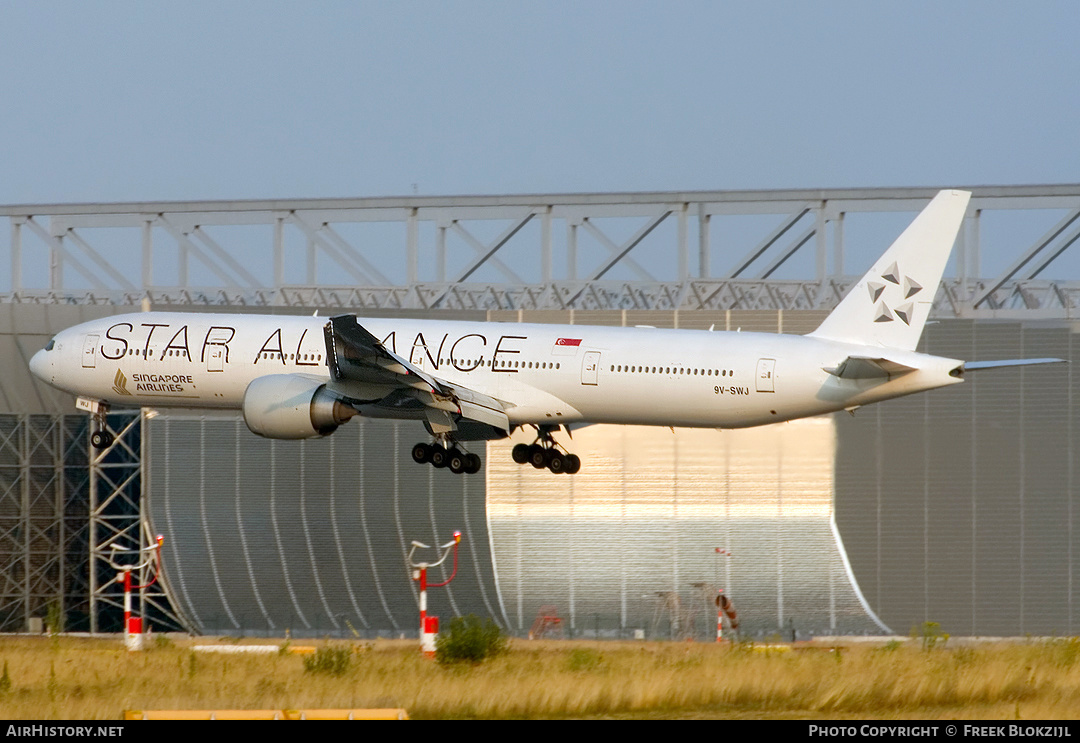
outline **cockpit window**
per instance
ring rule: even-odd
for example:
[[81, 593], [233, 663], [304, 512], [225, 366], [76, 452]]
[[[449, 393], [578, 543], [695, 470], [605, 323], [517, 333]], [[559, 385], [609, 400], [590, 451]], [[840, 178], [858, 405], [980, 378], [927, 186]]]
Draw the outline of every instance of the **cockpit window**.
[[55, 339], [50, 339], [50, 340], [43, 350], [47, 351], [51, 351], [54, 348], [55, 344]]

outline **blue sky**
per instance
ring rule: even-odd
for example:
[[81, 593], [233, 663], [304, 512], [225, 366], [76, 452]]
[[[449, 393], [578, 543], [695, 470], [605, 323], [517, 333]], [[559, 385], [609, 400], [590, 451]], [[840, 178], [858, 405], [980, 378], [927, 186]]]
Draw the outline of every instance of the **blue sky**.
[[1074, 42], [1080, 14], [1075, 3], [869, 2], [390, 2], [230, 3], [65, 2], [6, 3], [0, 9], [4, 41], [0, 48], [0, 203], [391, 195], [440, 194], [1046, 183], [1080, 180], [1080, 56]]

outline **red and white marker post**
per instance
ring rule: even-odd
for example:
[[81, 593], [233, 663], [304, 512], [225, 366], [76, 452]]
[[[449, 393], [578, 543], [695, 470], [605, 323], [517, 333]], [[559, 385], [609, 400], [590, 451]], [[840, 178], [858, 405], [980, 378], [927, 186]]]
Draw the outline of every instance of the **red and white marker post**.
[[722, 596], [722, 589], [718, 589], [717, 610], [716, 641], [718, 643], [723, 642], [723, 614], [719, 604], [720, 604], [719, 596]]
[[[723, 640], [723, 618], [724, 614], [730, 612], [729, 615], [733, 630], [737, 628], [737, 621], [735, 617], [734, 607], [724, 594], [724, 589], [720, 587], [717, 591], [716, 605], [717, 607], [717, 617], [716, 642], [720, 644]], [[731, 557], [731, 551], [724, 549], [716, 548], [715, 553], [717, 557], [717, 574], [718, 582], [720, 577], [719, 562], [721, 556]]]
[[[163, 535], [156, 535], [155, 544], [140, 549], [126, 548], [116, 543], [110, 545], [114, 558], [118, 558], [122, 555], [134, 555], [136, 560], [143, 560], [134, 564], [119, 564], [113, 559], [108, 559], [109, 565], [118, 571], [115, 581], [122, 584], [124, 591], [124, 643], [129, 651], [140, 651], [142, 647], [142, 618], [132, 616], [132, 591], [148, 588], [156, 582], [160, 571], [160, 553], [163, 542]], [[156, 564], [153, 577], [149, 583], [142, 585], [132, 585], [131, 571], [141, 570], [152, 562]]]
[[[417, 548], [430, 550], [429, 546], [414, 540], [407, 558], [408, 565], [412, 570], [412, 578], [420, 583], [419, 605], [420, 611], [420, 628], [421, 650], [425, 656], [434, 657], [436, 648], [436, 640], [438, 632], [438, 617], [427, 616], [427, 588], [442, 587], [450, 583], [456, 575], [458, 564], [458, 549], [462, 536], [460, 531], [454, 531], [453, 540], [437, 547], [441, 553], [439, 560], [433, 563], [413, 562], [413, 555]], [[442, 564], [450, 554], [451, 547], [454, 555], [454, 568], [449, 578], [441, 583], [427, 584], [427, 570]]]

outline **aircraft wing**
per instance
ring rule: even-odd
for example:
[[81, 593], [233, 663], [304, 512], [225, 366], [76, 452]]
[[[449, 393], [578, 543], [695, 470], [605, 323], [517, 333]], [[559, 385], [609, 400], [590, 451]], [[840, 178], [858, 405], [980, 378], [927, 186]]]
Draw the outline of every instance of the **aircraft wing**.
[[448, 382], [425, 372], [390, 350], [351, 315], [331, 317], [324, 327], [328, 363], [332, 380], [349, 380], [377, 390], [386, 407], [400, 410], [409, 407], [423, 406], [425, 416], [435, 432], [447, 432], [456, 429], [455, 416], [505, 430], [511, 428], [505, 411], [509, 404], [468, 388]]

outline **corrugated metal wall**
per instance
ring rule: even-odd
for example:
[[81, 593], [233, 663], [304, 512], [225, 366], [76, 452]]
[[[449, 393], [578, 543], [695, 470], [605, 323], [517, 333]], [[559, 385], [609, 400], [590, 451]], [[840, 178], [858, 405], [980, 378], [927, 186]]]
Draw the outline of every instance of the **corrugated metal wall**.
[[[419, 623], [415, 587], [404, 560], [413, 539], [432, 546], [449, 541], [455, 529], [464, 532], [459, 573], [449, 587], [429, 590], [429, 612], [446, 617], [474, 612], [505, 622], [495, 587], [485, 514], [483, 478], [458, 476], [413, 464], [409, 449], [424, 433], [420, 425], [356, 420], [328, 438], [302, 441], [271, 441], [251, 435], [239, 419], [177, 415], [154, 417], [149, 427], [151, 465], [146, 483], [153, 526], [166, 537], [165, 566], [174, 606], [202, 633], [298, 635], [373, 636], [415, 635]], [[449, 562], [429, 575], [432, 582], [446, 580], [453, 565]], [[418, 553], [417, 558], [434, 563], [434, 551]]]
[[969, 373], [965, 384], [860, 410], [853, 417], [838, 416], [836, 515], [857, 579], [869, 603], [892, 629], [903, 633], [927, 620], [937, 622], [951, 633], [987, 635], [1074, 634], [1079, 631], [1077, 610], [1080, 546], [1075, 502], [1080, 494], [1076, 478], [1077, 382], [1080, 346], [1073, 328], [956, 320], [928, 326], [921, 347], [931, 353], [969, 359], [1057, 357], [1071, 360], [1069, 364]]
[[488, 506], [499, 583], [511, 621], [519, 631], [527, 631], [543, 605], [554, 606], [574, 633], [630, 637], [637, 628], [650, 637], [715, 637], [715, 590], [722, 587], [737, 606], [744, 632], [761, 635], [793, 630], [801, 634], [864, 634], [885, 631], [867, 612], [849, 575], [832, 526], [833, 471], [836, 441], [833, 419], [826, 417], [746, 430], [724, 431], [625, 426], [595, 426], [578, 431], [566, 445], [583, 458], [581, 473], [560, 477], [512, 463], [511, 445], [532, 440], [523, 432], [507, 441], [489, 443]]
[[418, 605], [403, 561], [411, 541], [445, 542], [456, 528], [466, 533], [461, 572], [448, 589], [432, 589], [430, 610], [445, 617], [469, 613], [493, 616], [517, 633], [526, 634], [542, 606], [554, 606], [568, 635], [632, 636], [637, 629], [652, 637], [710, 636], [715, 633], [715, 608], [709, 603], [721, 586], [737, 604], [745, 630], [762, 635], [790, 628], [803, 634], [881, 632], [860, 601], [832, 529], [832, 480], [836, 441], [832, 418], [730, 432], [614, 426], [584, 428], [568, 444], [584, 458], [583, 472], [575, 476], [557, 476], [513, 463], [509, 448], [527, 435], [488, 445], [485, 476], [463, 477], [412, 462], [407, 451], [423, 430], [416, 424], [356, 420], [326, 439], [275, 443], [250, 435], [240, 420], [173, 414], [151, 420], [148, 486], [153, 526], [167, 537], [166, 572], [174, 604], [200, 633], [337, 634], [414, 634]]

